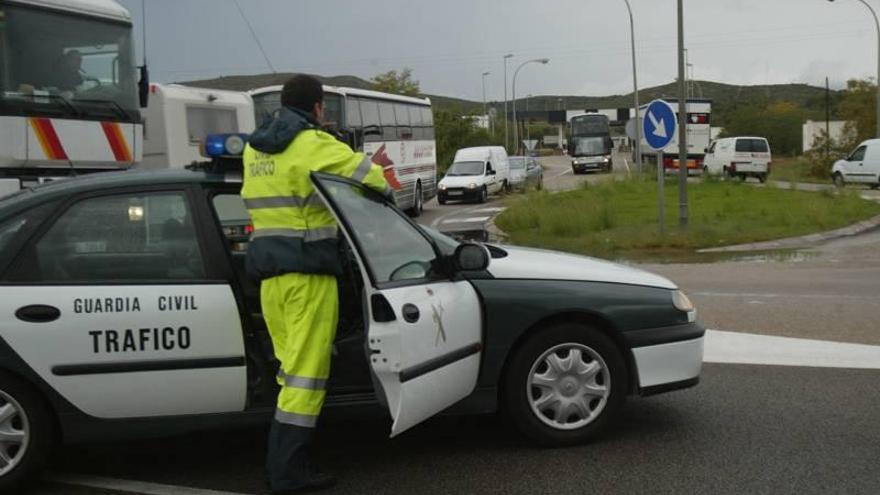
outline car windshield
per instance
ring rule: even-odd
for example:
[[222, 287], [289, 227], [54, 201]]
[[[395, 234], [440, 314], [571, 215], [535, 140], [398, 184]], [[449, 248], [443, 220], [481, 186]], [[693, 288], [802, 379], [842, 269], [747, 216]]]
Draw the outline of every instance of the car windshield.
[[525, 170], [526, 166], [526, 162], [525, 158], [521, 157], [509, 157], [510, 170]]
[[0, 82], [0, 106], [5, 112], [56, 116], [93, 117], [117, 120], [130, 120], [139, 114], [133, 49], [130, 25], [4, 3], [0, 7]]
[[580, 137], [574, 138], [575, 142], [575, 155], [600, 155], [606, 153], [604, 137]]
[[480, 176], [484, 174], [485, 163], [480, 161], [468, 161], [466, 162], [459, 162], [453, 163], [446, 175], [449, 176]]

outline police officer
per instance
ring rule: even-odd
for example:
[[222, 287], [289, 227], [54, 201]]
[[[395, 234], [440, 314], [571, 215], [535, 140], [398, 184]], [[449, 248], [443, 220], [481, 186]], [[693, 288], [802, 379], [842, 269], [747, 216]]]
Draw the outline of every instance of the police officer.
[[317, 194], [310, 180], [310, 172], [319, 171], [353, 179], [387, 195], [392, 194], [381, 167], [321, 129], [324, 113], [322, 84], [313, 77], [298, 74], [283, 86], [280, 112], [254, 132], [244, 153], [244, 182], [241, 194], [250, 213], [254, 229], [248, 248], [247, 267], [250, 274], [260, 280], [262, 311], [272, 339], [275, 355], [281, 364], [278, 379], [281, 389], [269, 436], [267, 472], [273, 495], [330, 487], [336, 481], [331, 476], [317, 472], [308, 458], [307, 451], [324, 401], [338, 316], [337, 276], [342, 268], [339, 252], [339, 232], [334, 218]]

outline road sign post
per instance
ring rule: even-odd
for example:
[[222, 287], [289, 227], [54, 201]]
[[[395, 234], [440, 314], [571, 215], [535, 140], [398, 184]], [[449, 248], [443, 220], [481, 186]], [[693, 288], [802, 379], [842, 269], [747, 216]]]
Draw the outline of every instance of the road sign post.
[[664, 217], [665, 213], [664, 188], [665, 174], [664, 165], [663, 150], [673, 139], [677, 130], [676, 113], [668, 103], [662, 100], [654, 100], [646, 107], [645, 116], [641, 121], [643, 128], [643, 135], [648, 145], [657, 152], [658, 212], [658, 222], [661, 235], [664, 235]]

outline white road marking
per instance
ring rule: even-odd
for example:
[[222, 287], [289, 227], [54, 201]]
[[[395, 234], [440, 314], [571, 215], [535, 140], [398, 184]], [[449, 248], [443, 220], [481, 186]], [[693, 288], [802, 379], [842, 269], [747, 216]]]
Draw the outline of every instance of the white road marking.
[[631, 173], [630, 167], [629, 167], [627, 158], [625, 156], [623, 159], [625, 166], [627, 175], [629, 176]]
[[480, 217], [454, 218], [445, 220], [442, 222], [443, 224], [458, 223], [482, 223], [490, 219], [492, 216], [482, 216]]
[[874, 301], [878, 300], [876, 295], [869, 296], [838, 294], [791, 294], [769, 293], [745, 293], [713, 291], [699, 291], [690, 293], [695, 296], [710, 297], [752, 298], [753, 299], [764, 298], [768, 299], [779, 298], [818, 299], [844, 300], [848, 299]]
[[810, 367], [880, 369], [880, 346], [836, 342], [713, 330], [707, 330], [704, 345], [704, 362], [713, 363], [775, 365]]
[[556, 175], [553, 177], [556, 178], [561, 177], [572, 172], [572, 169], [570, 167], [563, 171], [563, 172]]
[[506, 207], [489, 207], [487, 208], [483, 208], [476, 210], [473, 211], [473, 213], [490, 213], [501, 212], [506, 210]]
[[47, 478], [50, 482], [67, 485], [81, 486], [116, 491], [141, 495], [247, 495], [241, 493], [194, 488], [137, 481], [81, 475], [64, 474], [62, 475], [54, 475]]

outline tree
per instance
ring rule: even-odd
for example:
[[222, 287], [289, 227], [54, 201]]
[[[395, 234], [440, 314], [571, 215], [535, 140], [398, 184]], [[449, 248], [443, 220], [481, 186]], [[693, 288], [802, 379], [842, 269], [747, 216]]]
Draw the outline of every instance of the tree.
[[847, 121], [845, 128], [845, 134], [853, 140], [845, 143], [846, 147], [852, 147], [864, 140], [874, 138], [876, 130], [876, 84], [870, 80], [849, 80], [843, 98], [837, 111], [841, 119]]
[[405, 68], [399, 72], [396, 70], [391, 70], [385, 73], [375, 76], [371, 81], [371, 89], [383, 92], [408, 96], [418, 96], [420, 91], [419, 82], [412, 79], [412, 69]]
[[474, 146], [501, 145], [503, 140], [503, 131], [497, 130], [500, 126], [496, 125], [496, 132], [494, 136], [486, 129], [477, 127], [474, 120], [461, 112], [456, 108], [448, 110], [442, 110], [435, 107], [433, 111], [437, 150], [437, 160], [438, 170], [445, 171], [451, 163], [457, 149]]
[[738, 107], [727, 115], [726, 123], [722, 137], [741, 136], [758, 136], [767, 138], [773, 152], [782, 155], [798, 155], [802, 147], [802, 127], [806, 114], [802, 107], [795, 103], [786, 101], [777, 101], [772, 103], [747, 105]]

